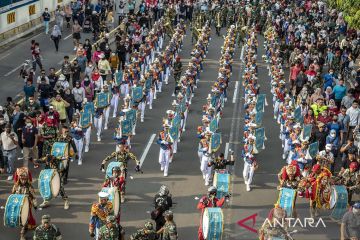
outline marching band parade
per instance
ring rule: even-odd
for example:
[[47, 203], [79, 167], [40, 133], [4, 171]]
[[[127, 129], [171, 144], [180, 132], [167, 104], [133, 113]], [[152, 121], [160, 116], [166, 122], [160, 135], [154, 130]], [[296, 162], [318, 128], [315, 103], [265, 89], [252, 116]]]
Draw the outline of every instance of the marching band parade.
[[[31, 60], [26, 60], [17, 70], [20, 74], [11, 78], [15, 82], [22, 81], [22, 93], [15, 98], [7, 97], [6, 104], [0, 107], [0, 178], [0, 202], [4, 225], [0, 232], [0, 239], [40, 240], [81, 239], [110, 240], [146, 240], [297, 239], [329, 239], [360, 240], [360, 68], [359, 64], [360, 44], [360, 4], [356, 1], [348, 1], [356, 18], [348, 17], [345, 6], [338, 8], [342, 1], [302, 0], [184, 0], [176, 1], [154, 0], [73, 0], [56, 2], [56, 11], [49, 13], [46, 7], [41, 17], [47, 35], [55, 44], [56, 52], [45, 59], [47, 47], [31, 40]], [[278, 223], [290, 218], [324, 220], [329, 228], [317, 233]], [[242, 222], [237, 214], [249, 210], [258, 211], [251, 226]], [[52, 65], [47, 75], [45, 68], [51, 58], [61, 59], [56, 68]], [[62, 46], [68, 37], [72, 37], [70, 53]], [[146, 135], [153, 132], [146, 146]], [[257, 214], [262, 216], [261, 221], [254, 221]], [[61, 36], [65, 32], [72, 33], [67, 37]], [[92, 193], [84, 198], [84, 191]], [[58, 197], [62, 198], [60, 209]]]

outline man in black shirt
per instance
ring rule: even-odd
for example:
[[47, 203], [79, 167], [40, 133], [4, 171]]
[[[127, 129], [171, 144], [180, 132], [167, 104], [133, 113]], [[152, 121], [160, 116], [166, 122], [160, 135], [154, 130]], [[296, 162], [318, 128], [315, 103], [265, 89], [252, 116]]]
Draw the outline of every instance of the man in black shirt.
[[321, 151], [325, 149], [327, 133], [325, 130], [325, 124], [321, 122], [318, 124], [318, 128], [315, 130], [314, 137], [314, 141], [318, 141], [319, 143], [319, 151]]
[[126, 59], [126, 53], [127, 49], [126, 48], [125, 43], [122, 39], [117, 46], [117, 47], [116, 51], [119, 59], [119, 63], [118, 67], [119, 69], [117, 70], [120, 70], [120, 65], [122, 70], [123, 70], [125, 65]]
[[81, 68], [78, 64], [78, 62], [79, 61], [75, 60], [74, 59], [73, 64], [71, 68], [72, 74], [72, 86], [74, 87], [76, 82], [81, 80], [80, 79]]
[[58, 77], [55, 73], [55, 71], [56, 73], [55, 68], [51, 67], [50, 70], [50, 72], [48, 76], [49, 82], [51, 89], [50, 93], [49, 93], [51, 98], [52, 96], [53, 98], [53, 90], [55, 86], [57, 81], [58, 81]]
[[54, 89], [50, 86], [51, 85], [46, 83], [45, 79], [41, 79], [41, 82], [38, 87], [38, 91], [40, 95], [39, 97], [40, 105], [43, 109], [44, 112], [47, 112], [48, 110], [49, 102], [49, 98], [50, 100], [53, 90]]

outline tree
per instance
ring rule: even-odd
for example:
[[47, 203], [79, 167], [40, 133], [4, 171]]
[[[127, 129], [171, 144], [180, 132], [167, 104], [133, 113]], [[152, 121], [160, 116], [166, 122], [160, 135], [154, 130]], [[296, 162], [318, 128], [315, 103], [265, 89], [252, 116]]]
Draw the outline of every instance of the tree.
[[350, 28], [359, 29], [360, 31], [360, 1], [358, 0], [328, 0], [330, 6], [337, 9], [338, 10], [343, 12], [344, 18]]

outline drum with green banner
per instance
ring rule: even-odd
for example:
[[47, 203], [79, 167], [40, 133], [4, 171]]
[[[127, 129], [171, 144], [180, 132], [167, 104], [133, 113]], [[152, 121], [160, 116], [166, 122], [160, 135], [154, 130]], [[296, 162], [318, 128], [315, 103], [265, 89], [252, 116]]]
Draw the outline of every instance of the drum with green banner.
[[332, 188], [330, 199], [330, 207], [332, 210], [330, 217], [336, 220], [340, 220], [343, 216], [347, 210], [348, 200], [348, 192], [345, 186], [343, 185], [333, 185]]
[[222, 209], [217, 207], [209, 207], [204, 210], [202, 218], [202, 227], [204, 239], [209, 240], [221, 240], [222, 238], [223, 231], [224, 225], [224, 218]]
[[106, 176], [104, 177], [109, 178], [113, 177], [112, 176], [112, 169], [115, 167], [121, 167], [123, 163], [122, 162], [114, 161], [112, 162], [110, 162], [107, 167], [106, 170]]
[[15, 227], [26, 226], [28, 218], [30, 211], [30, 204], [27, 195], [23, 194], [11, 194], [8, 198], [6, 203], [4, 215], [4, 226], [13, 228]]
[[220, 199], [228, 194], [229, 194], [230, 180], [230, 174], [226, 172], [222, 172], [216, 171], [214, 175], [213, 185], [217, 188], [217, 195], [216, 197]]
[[297, 195], [296, 190], [288, 188], [282, 188], [280, 191], [279, 196], [278, 203], [280, 207], [286, 211], [287, 218], [288, 217], [294, 217], [294, 210], [295, 206], [296, 196]]

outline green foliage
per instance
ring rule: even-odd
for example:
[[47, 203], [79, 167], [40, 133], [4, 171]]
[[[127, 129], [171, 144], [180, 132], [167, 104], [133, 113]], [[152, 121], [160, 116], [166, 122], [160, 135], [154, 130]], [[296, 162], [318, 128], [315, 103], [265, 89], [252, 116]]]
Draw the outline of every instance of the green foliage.
[[333, 8], [335, 8], [343, 12], [345, 20], [348, 24], [348, 27], [358, 29], [360, 30], [360, 1], [358, 0], [328, 0], [329, 5]]

